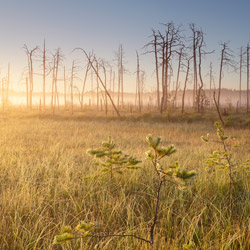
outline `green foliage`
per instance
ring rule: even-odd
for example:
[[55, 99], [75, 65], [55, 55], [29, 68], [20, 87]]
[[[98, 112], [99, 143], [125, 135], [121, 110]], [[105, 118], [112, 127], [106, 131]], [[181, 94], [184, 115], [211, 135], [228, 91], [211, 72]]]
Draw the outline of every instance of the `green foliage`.
[[115, 149], [115, 145], [116, 146], [114, 142], [111, 138], [111, 136], [109, 136], [107, 141], [103, 141], [101, 147], [95, 149], [91, 149], [87, 150], [87, 153], [94, 157], [98, 159], [98, 161], [94, 164], [102, 166], [101, 171], [108, 173], [110, 173], [112, 178], [112, 173], [115, 172], [121, 174], [122, 174], [122, 170], [127, 169], [137, 169], [138, 165], [141, 161], [136, 159], [135, 157], [125, 154], [120, 150]]
[[173, 154], [177, 152], [177, 151], [174, 145], [169, 145], [168, 147], [162, 146], [160, 146], [161, 141], [161, 137], [156, 137], [156, 139], [153, 138], [151, 134], [149, 134], [146, 138], [146, 139], [148, 143], [151, 148], [151, 150], [147, 151], [146, 154], [149, 160], [153, 165], [154, 166], [157, 173], [161, 180], [163, 180], [167, 177], [175, 177], [184, 180], [186, 180], [196, 175], [196, 171], [189, 171], [185, 169], [181, 169], [180, 165], [179, 164], [177, 160], [173, 166], [169, 165], [166, 169], [162, 167], [159, 161], [163, 158], [167, 156], [171, 156]]
[[63, 233], [59, 235], [56, 235], [54, 239], [53, 244], [62, 244], [68, 242], [66, 241], [70, 241], [75, 238], [74, 234], [70, 233]]
[[[233, 160], [233, 156], [232, 152], [229, 151], [229, 147], [226, 142], [229, 140], [235, 140], [235, 138], [230, 136], [225, 135], [225, 133], [223, 127], [217, 122], [215, 123], [217, 138], [217, 140], [211, 140], [211, 139], [208, 133], [206, 137], [202, 136], [201, 139], [205, 142], [210, 142], [210, 141], [218, 143], [222, 146], [221, 149], [214, 150], [211, 154], [207, 156], [206, 163], [210, 166], [214, 166], [221, 169], [229, 169], [230, 173], [230, 175], [232, 174], [233, 170], [237, 170], [235, 169], [243, 167], [248, 170], [249, 164], [249, 160], [244, 161], [241, 163], [236, 162]], [[233, 146], [236, 147], [238, 146]]]
[[94, 223], [86, 223], [82, 221], [75, 227], [74, 231], [71, 227], [72, 226], [64, 226], [61, 228], [61, 232], [60, 234], [55, 236], [53, 243], [54, 244], [63, 244], [72, 240], [83, 238], [91, 237], [92, 235], [92, 231], [94, 228]]

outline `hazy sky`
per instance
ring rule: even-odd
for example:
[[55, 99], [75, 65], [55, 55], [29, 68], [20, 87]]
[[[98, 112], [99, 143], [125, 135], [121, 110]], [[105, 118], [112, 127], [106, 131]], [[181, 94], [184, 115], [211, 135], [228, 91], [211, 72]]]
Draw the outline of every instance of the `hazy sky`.
[[[150, 41], [151, 29], [161, 28], [160, 23], [165, 23], [172, 21], [177, 24], [182, 24], [187, 36], [189, 35], [188, 24], [194, 23], [203, 29], [208, 50], [216, 50], [215, 54], [206, 58], [206, 63], [203, 70], [205, 76], [208, 71], [208, 65], [211, 59], [213, 61], [216, 73], [219, 60], [219, 47], [218, 42], [230, 40], [230, 46], [237, 56], [240, 46], [246, 46], [250, 35], [250, 0], [244, 0], [171, 0], [123, 0], [50, 0], [0, 0], [1, 5], [0, 24], [1, 35], [0, 44], [0, 61], [1, 77], [5, 76], [7, 69], [7, 62], [11, 63], [13, 86], [17, 83], [26, 64], [26, 57], [22, 47], [25, 43], [31, 48], [38, 45], [42, 48], [44, 38], [46, 38], [48, 49], [53, 52], [58, 47], [62, 48], [66, 66], [70, 68], [71, 61], [82, 57], [81, 53], [71, 53], [75, 47], [81, 47], [88, 51], [94, 50], [98, 56], [111, 61], [114, 57], [114, 52], [122, 42], [125, 51], [126, 61], [125, 66], [128, 70], [126, 89], [134, 88], [135, 75], [133, 73], [136, 69], [136, 59], [135, 50], [143, 53], [142, 47]], [[146, 70], [146, 86], [149, 90], [154, 85], [154, 59], [153, 55], [141, 55], [141, 67]], [[237, 75], [231, 74], [224, 78], [224, 83], [227, 87], [238, 88]], [[39, 62], [36, 62], [36, 70], [39, 70]]]

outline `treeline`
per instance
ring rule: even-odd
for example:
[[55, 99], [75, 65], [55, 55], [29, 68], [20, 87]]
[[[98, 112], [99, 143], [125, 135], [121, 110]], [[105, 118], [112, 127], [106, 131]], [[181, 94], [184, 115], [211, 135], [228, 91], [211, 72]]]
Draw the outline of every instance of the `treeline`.
[[[221, 42], [220, 59], [218, 83], [216, 88], [214, 81], [213, 65], [210, 61], [209, 78], [209, 92], [204, 90], [204, 73], [202, 69], [204, 62], [204, 57], [215, 52], [206, 50], [205, 37], [203, 31], [194, 24], [190, 24], [188, 29], [185, 33], [182, 26], [170, 22], [161, 25], [160, 29], [152, 29], [151, 40], [147, 44], [143, 46], [143, 54], [152, 53], [155, 66], [155, 78], [156, 100], [151, 101], [155, 107], [161, 114], [170, 109], [174, 109], [179, 108], [183, 114], [186, 106], [185, 99], [188, 84], [192, 83], [192, 106], [198, 113], [203, 112], [206, 107], [211, 107], [215, 102], [220, 110], [221, 106], [221, 91], [223, 87], [223, 76], [227, 67], [231, 67], [234, 71], [239, 72], [239, 92], [237, 108], [245, 108], [249, 113], [249, 43], [244, 47], [240, 47], [240, 51], [237, 62], [229, 46], [229, 42]], [[55, 109], [62, 106], [74, 113], [74, 106], [79, 105], [83, 109], [87, 81], [91, 82], [91, 93], [95, 93], [96, 99], [96, 107], [99, 111], [103, 106], [106, 114], [111, 107], [120, 117], [120, 110], [124, 108], [125, 104], [124, 95], [124, 76], [127, 72], [124, 66], [124, 50], [122, 45], [120, 45], [115, 55], [115, 64], [99, 58], [93, 53], [87, 53], [83, 48], [74, 48], [74, 52], [82, 52], [87, 61], [84, 67], [84, 75], [81, 79], [78, 75], [80, 67], [77, 61], [73, 60], [70, 72], [70, 76], [66, 76], [66, 70], [64, 64], [65, 59], [59, 47], [53, 54], [46, 49], [45, 39], [42, 49], [37, 46], [30, 48], [24, 43], [23, 49], [27, 58], [27, 67], [23, 73], [26, 85], [26, 103], [28, 108], [33, 109], [34, 81], [34, 75], [42, 78], [42, 94], [40, 100], [40, 109], [44, 109], [51, 108], [55, 113]], [[135, 96], [134, 105], [140, 113], [143, 107], [143, 94], [145, 91], [145, 71], [141, 69], [140, 60], [140, 55], [136, 50], [136, 67]], [[8, 76], [1, 79], [1, 98], [3, 110], [10, 104], [9, 99], [10, 77], [10, 64], [8, 64]], [[39, 73], [34, 71], [34, 63], [39, 62], [42, 69]], [[246, 105], [243, 105], [243, 99], [242, 88], [246, 88]], [[64, 97], [64, 101], [60, 104], [59, 93], [59, 88]], [[50, 93], [50, 106], [46, 105], [46, 99]], [[242, 82], [243, 74], [246, 74], [246, 84]], [[63, 88], [58, 86], [58, 82], [63, 82]], [[180, 80], [181, 76], [184, 80], [182, 87]], [[50, 84], [50, 90], [46, 92]], [[76, 81], [81, 82], [80, 86]]]

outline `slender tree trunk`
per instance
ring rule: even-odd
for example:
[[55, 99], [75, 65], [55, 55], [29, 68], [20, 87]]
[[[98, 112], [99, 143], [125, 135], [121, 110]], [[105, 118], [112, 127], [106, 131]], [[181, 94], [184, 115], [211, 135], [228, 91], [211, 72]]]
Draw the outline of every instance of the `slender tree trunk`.
[[29, 84], [28, 77], [26, 77], [26, 97], [27, 109], [29, 106]]
[[186, 76], [184, 84], [182, 99], [182, 114], [184, 113], [185, 101], [185, 96], [186, 88], [188, 80], [189, 73], [190, 63], [190, 58], [187, 62], [187, 67]]
[[81, 111], [83, 108], [83, 100], [85, 88], [87, 79], [88, 73], [90, 69], [90, 64], [88, 63], [85, 73], [84, 77], [83, 86], [81, 94]]
[[247, 48], [247, 113], [249, 113], [249, 55], [250, 57], [249, 53], [249, 50], [250, 48], [248, 43]]
[[8, 75], [7, 80], [6, 95], [6, 104], [8, 108], [9, 102], [9, 95], [10, 81], [10, 63], [8, 63]]
[[212, 85], [213, 77], [212, 73], [213, 75], [212, 66], [212, 62], [210, 62], [210, 75], [209, 73], [210, 77], [210, 86], [209, 95], [209, 99], [210, 109], [212, 106]]
[[202, 71], [201, 73], [202, 67], [201, 68], [202, 58], [202, 51], [201, 51], [203, 44], [203, 33], [201, 36], [201, 40], [199, 45], [198, 48], [199, 63], [198, 66], [199, 76], [200, 84], [197, 95], [197, 109], [199, 114], [201, 111], [202, 105], [201, 96], [201, 92], [203, 88], [204, 85], [202, 75]]
[[157, 37], [154, 31], [154, 48], [155, 60], [156, 72], [157, 88], [157, 107], [159, 111], [160, 107], [160, 97], [159, 82], [159, 76], [158, 61], [157, 46]]
[[96, 64], [96, 68], [97, 72], [96, 76], [97, 86], [97, 110], [99, 110], [99, 82], [98, 75], [99, 67], [98, 69], [99, 66], [97, 61]]
[[242, 94], [241, 96], [242, 92], [241, 90], [242, 84], [242, 46], [240, 49], [240, 72], [239, 87], [239, 106], [241, 109], [241, 98]]
[[46, 51], [45, 44], [45, 40], [44, 38], [44, 43], [43, 58], [43, 107], [45, 110], [46, 100], [46, 94], [45, 90], [46, 78]]
[[218, 97], [218, 102], [217, 100], [218, 109], [220, 109], [220, 95], [221, 91], [222, 75], [223, 68], [224, 58], [224, 54], [225, 48], [224, 46], [221, 52], [221, 58], [220, 67], [219, 78], [219, 82]]
[[179, 81], [180, 69], [181, 65], [182, 53], [183, 47], [182, 47], [179, 53], [178, 67], [177, 74], [176, 86], [175, 90], [174, 103], [174, 107], [176, 107], [177, 101], [177, 94], [179, 86]]
[[163, 111], [165, 96], [165, 72], [164, 74], [165, 70], [165, 39], [163, 39], [162, 44], [162, 93], [161, 104], [161, 108], [160, 112], [162, 115]]
[[74, 110], [73, 106], [74, 108], [74, 99], [73, 86], [74, 72], [75, 65], [73, 64], [75, 63], [73, 60], [72, 64], [71, 77], [70, 90], [71, 88], [71, 114], [73, 115]]
[[115, 70], [113, 73], [113, 101], [115, 98]]
[[164, 106], [163, 108], [165, 112], [167, 110], [168, 98], [168, 70], [169, 66], [168, 53], [169, 53], [168, 50], [168, 46], [165, 46], [166, 51], [165, 54], [165, 80], [164, 78], [165, 82], [164, 84], [165, 86], [164, 101]]
[[92, 103], [94, 106], [94, 84], [93, 81], [94, 83], [93, 76], [93, 72], [91, 69], [91, 91]]
[[55, 70], [56, 60], [55, 62], [56, 58], [54, 55], [53, 65], [52, 74], [52, 85], [51, 100], [51, 108], [53, 111], [54, 96], [54, 88], [55, 74]]
[[141, 93], [140, 78], [140, 72], [139, 57], [138, 53], [136, 50], [137, 58], [137, 84], [138, 100], [138, 107], [140, 113], [141, 111]]
[[32, 102], [33, 88], [33, 66], [32, 55], [30, 52], [30, 108], [32, 111]]
[[120, 61], [120, 49], [119, 47], [118, 58], [118, 91], [117, 96], [118, 94], [117, 99], [117, 106], [119, 110], [120, 102], [120, 91], [121, 77]]
[[66, 84], [66, 74], [65, 65], [64, 68], [64, 97], [65, 111], [67, 107], [67, 99], [66, 101], [67, 97], [66, 99], [67, 94], [66, 91], [67, 93]]

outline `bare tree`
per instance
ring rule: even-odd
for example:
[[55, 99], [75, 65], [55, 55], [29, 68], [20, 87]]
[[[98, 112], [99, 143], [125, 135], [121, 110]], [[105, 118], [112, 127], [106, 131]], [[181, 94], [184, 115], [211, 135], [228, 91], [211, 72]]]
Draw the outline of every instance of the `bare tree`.
[[242, 66], [243, 62], [243, 51], [241, 46], [240, 51], [240, 60], [239, 65], [240, 63], [239, 69], [240, 73], [239, 71], [240, 75], [239, 84], [239, 106], [241, 109], [241, 104], [242, 104], [241, 100], [242, 96], [242, 89], [241, 91], [242, 85], [242, 68], [243, 64]]
[[58, 76], [59, 66], [63, 58], [61, 54], [61, 50], [62, 49], [58, 48], [55, 55], [55, 61], [54, 65], [55, 69], [54, 74], [54, 80], [53, 82], [55, 87], [54, 96], [55, 94], [54, 99], [53, 112], [55, 111], [56, 103], [57, 100], [57, 105], [59, 110], [59, 96], [57, 84], [58, 82]]
[[247, 47], [247, 113], [249, 113], [249, 55], [250, 57], [249, 52], [249, 47], [250, 49], [249, 44], [248, 42]]
[[209, 97], [210, 109], [212, 106], [212, 83], [214, 80], [213, 75], [213, 71], [212, 62], [210, 62], [209, 77]]
[[[104, 77], [104, 83], [106, 90], [107, 88], [107, 77], [105, 64], [104, 60], [102, 60], [101, 65], [103, 69]], [[107, 96], [107, 92], [105, 91], [104, 95], [104, 99], [103, 97], [105, 104], [105, 113], [107, 116], [108, 108], [108, 103]]]
[[197, 78], [198, 80], [197, 73], [197, 51], [199, 40], [199, 32], [196, 28], [194, 23], [193, 23], [188, 26], [190, 27], [192, 34], [192, 38], [191, 36], [192, 42], [193, 60], [193, 75], [194, 79], [193, 92], [193, 106], [195, 106], [197, 93]]
[[175, 90], [174, 99], [173, 103], [174, 101], [174, 107], [176, 107], [177, 101], [177, 94], [179, 87], [179, 78], [181, 66], [181, 63], [183, 55], [184, 45], [183, 46], [182, 45], [177, 53], [178, 55], [178, 63], [177, 76]]
[[230, 66], [234, 68], [235, 68], [234, 63], [232, 59], [233, 55], [232, 56], [232, 51], [230, 50], [228, 46], [229, 42], [224, 42], [219, 44], [222, 46], [221, 55], [220, 65], [219, 78], [219, 83], [218, 96], [217, 101], [218, 109], [220, 109], [220, 102], [221, 86], [222, 82], [223, 70], [224, 66]]
[[202, 74], [202, 57], [205, 55], [213, 53], [215, 51], [207, 52], [202, 49], [206, 46], [204, 40], [204, 35], [201, 29], [197, 32], [197, 38], [198, 44], [197, 42], [198, 50], [198, 67], [199, 77], [200, 83], [198, 87], [197, 98], [197, 111], [200, 112], [202, 111], [204, 99], [205, 97], [205, 93], [203, 90], [204, 84]]
[[67, 107], [67, 99], [66, 101], [67, 97], [66, 99], [67, 95], [67, 85], [66, 74], [65, 65], [64, 68], [64, 99], [65, 111]]
[[141, 111], [141, 86], [140, 75], [140, 71], [139, 56], [137, 51], [136, 50], [137, 60], [137, 66], [136, 77], [137, 75], [136, 80], [136, 89], [137, 91], [136, 90], [138, 97], [138, 108], [140, 113]]
[[8, 107], [9, 103], [9, 95], [10, 81], [10, 63], [8, 63], [8, 71], [7, 80], [6, 85], [7, 83], [6, 90], [6, 104]]
[[77, 50], [81, 50], [85, 55], [87, 57], [89, 64], [90, 62], [91, 67], [97, 76], [108, 97], [115, 111], [119, 118], [120, 116], [120, 115], [119, 111], [114, 103], [114, 102], [111, 96], [102, 80], [98, 72], [93, 63], [97, 60], [96, 59], [95, 56], [91, 55], [92, 54], [88, 55], [84, 49], [80, 48], [76, 48]]
[[83, 108], [83, 100], [85, 88], [87, 79], [88, 73], [91, 67], [89, 63], [90, 62], [88, 62], [86, 67], [84, 77], [82, 90], [81, 95], [81, 102], [80, 100], [81, 104], [81, 111]]
[[27, 56], [28, 62], [28, 69], [29, 81], [30, 89], [29, 87], [30, 93], [30, 97], [29, 95], [30, 101], [29, 100], [30, 108], [31, 110], [32, 108], [32, 102], [33, 86], [33, 57], [34, 53], [40, 48], [37, 46], [31, 50], [30, 51], [25, 43], [23, 47], [25, 52]]
[[161, 40], [160, 44], [161, 48], [162, 64], [162, 90], [161, 109], [161, 113], [167, 109], [168, 97], [169, 74], [169, 70], [173, 54], [177, 52], [177, 49], [181, 44], [180, 30], [180, 26], [176, 27], [175, 26], [173, 22], [169, 22], [171, 23], [164, 24], [166, 30], [165, 31], [165, 35], [161, 34], [161, 32], [158, 32]]
[[159, 47], [158, 41], [159, 37], [154, 29], [152, 29], [153, 36], [152, 34], [153, 40], [149, 42], [149, 43], [144, 46], [145, 49], [147, 49], [152, 46], [153, 47], [153, 51], [149, 50], [146, 51], [145, 54], [153, 52], [155, 57], [155, 67], [156, 77], [157, 95], [157, 107], [160, 111], [160, 89], [159, 72], [159, 67], [158, 56], [159, 52], [158, 45]]
[[70, 84], [70, 88], [71, 104], [71, 114], [73, 114], [74, 110], [74, 86], [73, 84], [75, 76], [75, 72], [76, 66], [75, 67], [75, 62], [73, 59], [71, 70]]
[[187, 58], [186, 73], [186, 75], [184, 83], [183, 91], [182, 100], [182, 114], [184, 113], [185, 103], [185, 97], [186, 87], [188, 82], [189, 74], [190, 66], [190, 62], [192, 58], [191, 56], [188, 60]]

